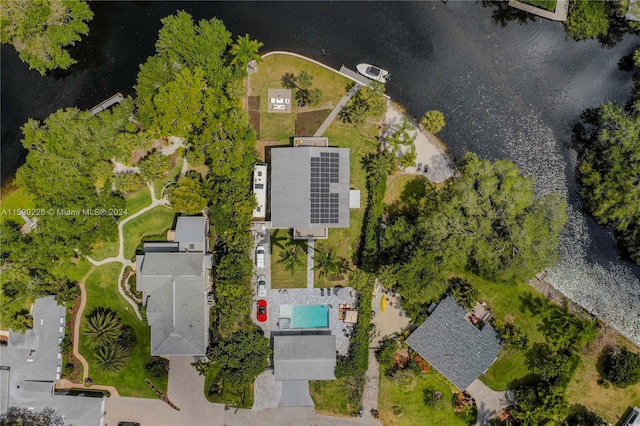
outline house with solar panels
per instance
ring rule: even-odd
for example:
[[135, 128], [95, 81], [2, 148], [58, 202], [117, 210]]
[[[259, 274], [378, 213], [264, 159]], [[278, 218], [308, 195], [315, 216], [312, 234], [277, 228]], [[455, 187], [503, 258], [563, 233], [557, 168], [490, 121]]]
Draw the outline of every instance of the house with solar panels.
[[328, 137], [294, 137], [294, 146], [271, 149], [271, 228], [293, 228], [293, 237], [297, 239], [327, 238], [329, 228], [345, 228], [350, 226], [350, 171], [349, 148], [328, 147]]

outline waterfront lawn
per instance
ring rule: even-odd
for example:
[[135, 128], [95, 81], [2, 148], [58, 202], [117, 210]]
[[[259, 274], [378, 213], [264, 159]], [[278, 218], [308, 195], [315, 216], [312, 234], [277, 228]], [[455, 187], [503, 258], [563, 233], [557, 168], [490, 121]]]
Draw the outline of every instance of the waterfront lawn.
[[[543, 297], [534, 288], [523, 282], [504, 284], [497, 284], [470, 273], [456, 273], [456, 275], [472, 283], [478, 290], [478, 299], [487, 302], [495, 317], [503, 321], [511, 321], [528, 336], [530, 344], [547, 342], [539, 328], [542, 322], [539, 315], [533, 315], [524, 308], [523, 301], [530, 297]], [[530, 372], [525, 364], [525, 356], [523, 352], [509, 349], [504, 346], [496, 361], [485, 374], [480, 377], [485, 384], [494, 390], [505, 390], [512, 384], [526, 376]]]
[[147, 375], [144, 367], [150, 356], [150, 330], [146, 321], [140, 321], [135, 314], [132, 307], [120, 295], [117, 290], [119, 273], [122, 266], [120, 263], [111, 263], [97, 268], [88, 278], [86, 283], [87, 301], [82, 320], [85, 321], [87, 314], [97, 307], [105, 307], [116, 311], [124, 324], [128, 324], [134, 328], [138, 342], [132, 351], [129, 361], [125, 366], [123, 370], [117, 373], [108, 373], [101, 370], [96, 361], [93, 350], [88, 347], [87, 338], [81, 328], [79, 349], [89, 364], [89, 375], [95, 384], [115, 386], [121, 396], [152, 398], [157, 398], [156, 394], [145, 382], [146, 377], [165, 393], [167, 390], [167, 378], [160, 380]]
[[0, 199], [0, 212], [5, 211], [4, 213], [0, 214], [0, 222], [11, 219], [22, 225], [24, 222], [19, 214], [11, 214], [14, 210], [25, 209], [27, 210], [39, 208], [43, 206], [38, 206], [27, 191], [23, 188], [15, 187], [3, 190]]
[[[567, 389], [567, 396], [570, 403], [583, 405], [591, 409], [604, 418], [611, 424], [616, 424], [621, 416], [628, 407], [640, 406], [640, 382], [621, 390], [612, 386], [606, 387], [598, 385], [599, 374], [597, 368], [598, 357], [605, 344], [594, 344], [581, 352], [581, 360]], [[625, 346], [631, 351], [640, 353], [640, 349], [622, 336], [610, 329], [600, 333], [609, 333], [615, 335], [616, 345]], [[612, 341], [609, 338], [595, 339], [603, 342]]]
[[[447, 382], [441, 378], [437, 372], [418, 374], [415, 380], [415, 384], [412, 388], [399, 384], [394, 384], [391, 379], [385, 376], [381, 370], [378, 398], [378, 408], [381, 422], [386, 426], [417, 425], [425, 424], [426, 420], [429, 425], [440, 425], [444, 426], [457, 425], [475, 425], [475, 415], [465, 417], [454, 412], [453, 399], [454, 393]], [[424, 404], [424, 391], [428, 388], [442, 393], [442, 400], [436, 405], [431, 407]]]
[[[366, 183], [366, 175], [361, 162], [364, 155], [375, 151], [377, 144], [377, 140], [366, 135], [373, 128], [377, 133], [377, 125], [375, 121], [367, 122], [360, 130], [352, 125], [347, 125], [335, 120], [329, 127], [324, 135], [328, 137], [330, 145], [350, 149], [350, 189], [360, 189], [360, 209], [350, 209], [350, 228], [329, 228], [327, 240], [316, 240], [316, 249], [322, 249], [333, 248], [336, 254], [347, 259], [354, 265], [355, 259], [360, 242], [360, 238], [366, 205], [367, 196]], [[347, 285], [346, 276], [343, 280], [336, 277], [319, 277], [319, 273], [315, 270], [315, 287], [332, 287], [338, 285]]]
[[123, 229], [124, 241], [124, 255], [125, 259], [133, 259], [136, 249], [141, 243], [146, 236], [158, 236], [162, 235], [162, 240], [166, 239], [166, 232], [172, 227], [175, 215], [174, 211], [164, 206], [158, 206], [125, 224]]
[[328, 415], [342, 417], [350, 417], [353, 412], [357, 411], [357, 407], [350, 407], [350, 395], [352, 392], [352, 385], [348, 382], [348, 378], [337, 378], [339, 379], [326, 381], [309, 381], [309, 386], [310, 394], [314, 402], [316, 412]]
[[298, 75], [300, 71], [304, 70], [312, 74], [313, 78], [312, 88], [320, 88], [323, 92], [323, 103], [314, 109], [320, 109], [333, 108], [346, 92], [345, 87], [350, 80], [336, 72], [327, 69], [307, 60], [290, 55], [274, 54], [265, 58], [259, 63], [257, 72], [251, 74], [250, 79], [250, 91], [249, 96], [256, 96], [260, 95], [265, 84], [275, 82], [280, 82], [282, 75], [288, 72]]
[[291, 100], [292, 104], [292, 109], [291, 113], [268, 113], [268, 88], [284, 88], [279, 82], [272, 82], [264, 85], [260, 93], [260, 132], [259, 139], [266, 140], [277, 140], [283, 142], [288, 142], [290, 137], [294, 136], [295, 130], [295, 125], [297, 106], [294, 99]]
[[529, 4], [536, 7], [553, 12], [555, 12], [556, 7], [557, 3], [557, 0], [520, 0], [524, 3]]
[[[204, 390], [204, 394], [208, 401], [212, 403], [221, 403], [236, 408], [242, 408], [251, 409], [254, 401], [254, 387], [253, 383], [243, 389], [239, 389], [224, 387], [221, 394], [211, 391], [212, 384], [213, 385], [221, 367], [219, 364], [214, 363], [210, 368], [205, 375]], [[241, 397], [244, 392], [245, 396], [244, 403], [241, 404]]]
[[283, 264], [279, 262], [281, 252], [287, 245], [287, 236], [291, 236], [291, 231], [287, 229], [275, 229], [271, 231], [271, 245], [270, 249], [271, 257], [271, 288], [306, 288], [307, 280], [306, 267], [307, 269], [307, 244], [306, 240], [293, 240], [289, 243], [300, 247], [300, 265], [296, 265], [293, 274], [285, 268]]

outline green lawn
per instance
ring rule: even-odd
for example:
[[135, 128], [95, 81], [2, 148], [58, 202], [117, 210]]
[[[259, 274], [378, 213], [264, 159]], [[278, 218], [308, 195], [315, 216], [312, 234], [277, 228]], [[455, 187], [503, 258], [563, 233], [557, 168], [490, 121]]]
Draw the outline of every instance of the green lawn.
[[[316, 248], [320, 249], [333, 248], [337, 255], [344, 257], [353, 264], [358, 249], [367, 199], [366, 176], [361, 164], [361, 160], [363, 156], [376, 150], [377, 141], [370, 136], [372, 131], [377, 132], [377, 125], [375, 121], [367, 122], [362, 128], [358, 129], [352, 125], [347, 125], [335, 120], [325, 133], [329, 140], [329, 145], [350, 149], [350, 188], [360, 190], [360, 209], [350, 209], [350, 228], [329, 228], [328, 239], [316, 241]], [[332, 280], [326, 277], [319, 277], [319, 273], [315, 271], [315, 287], [331, 287], [337, 285], [347, 285], [347, 280]]]
[[117, 288], [117, 283], [121, 265], [116, 262], [98, 267], [86, 281], [87, 303], [84, 313], [83, 322], [88, 313], [98, 306], [110, 308], [118, 313], [123, 323], [131, 325], [135, 330], [138, 342], [131, 355], [129, 361], [120, 373], [109, 373], [102, 371], [95, 361], [94, 352], [88, 347], [86, 335], [81, 330], [80, 337], [80, 351], [89, 363], [89, 375], [95, 384], [115, 386], [122, 396], [153, 398], [158, 398], [151, 388], [143, 381], [148, 378], [159, 388], [166, 393], [167, 387], [167, 379], [160, 380], [147, 377], [144, 366], [150, 356], [150, 330], [147, 323], [138, 319], [132, 308], [119, 294]]
[[[211, 368], [207, 372], [205, 376], [204, 394], [208, 401], [214, 403], [220, 403], [228, 405], [235, 408], [242, 408], [251, 409], [253, 405], [254, 400], [253, 396], [254, 392], [254, 386], [252, 384], [241, 390], [231, 389], [225, 387], [220, 395], [214, 392], [210, 392], [211, 387], [215, 380], [221, 367], [217, 364], [213, 364]], [[244, 403], [240, 403], [243, 392], [245, 397]]]
[[288, 141], [290, 137], [295, 135], [295, 123], [297, 108], [296, 102], [292, 102], [292, 113], [268, 113], [268, 88], [284, 88], [279, 82], [271, 82], [264, 85], [260, 93], [260, 132], [259, 139], [266, 140], [278, 140], [282, 142]]
[[[418, 426], [427, 424], [435, 426], [471, 425], [475, 424], [475, 418], [465, 418], [455, 413], [453, 403], [453, 392], [445, 381], [436, 373], [420, 373], [417, 378], [413, 389], [395, 383], [381, 373], [378, 397], [378, 408], [381, 422], [386, 426]], [[441, 392], [443, 396], [441, 401], [435, 407], [429, 407], [424, 404], [423, 393], [427, 388]], [[394, 406], [401, 407], [396, 409], [397, 415], [394, 411]]]
[[148, 206], [151, 202], [151, 196], [149, 188], [146, 186], [137, 191], [126, 195], [125, 198], [126, 203], [127, 215], [120, 218], [122, 220], [129, 216], [134, 214], [143, 208]]
[[351, 81], [336, 72], [326, 69], [307, 60], [288, 55], [276, 54], [268, 57], [258, 64], [258, 72], [251, 74], [250, 82], [250, 89], [249, 96], [259, 96], [265, 83], [280, 82], [282, 75], [288, 72], [298, 75], [300, 71], [305, 70], [312, 74], [313, 78], [313, 83], [312, 88], [320, 88], [323, 92], [323, 103], [315, 109], [333, 108], [346, 92], [345, 89], [347, 83]]
[[123, 229], [124, 237], [124, 256], [127, 260], [133, 258], [136, 249], [140, 244], [145, 236], [152, 235], [160, 235], [165, 234], [172, 227], [175, 214], [173, 210], [163, 206], [158, 206], [142, 215], [125, 224]]
[[12, 214], [19, 209], [27, 209], [25, 210], [40, 208], [32, 198], [24, 188], [14, 188], [16, 189], [3, 190], [2, 195], [0, 198], [0, 222], [8, 219], [12, 219], [21, 224], [24, 223], [20, 215], [18, 214]]
[[[286, 237], [291, 235], [291, 231], [287, 229], [275, 229], [271, 231], [271, 246], [270, 250], [271, 256], [271, 288], [306, 288], [307, 280], [306, 267], [307, 269], [307, 244], [306, 240], [293, 240], [289, 243], [287, 243]], [[280, 245], [286, 247], [288, 244], [292, 244], [300, 247], [300, 260], [301, 264], [296, 266], [293, 273], [285, 269], [284, 265], [279, 262], [280, 254], [283, 249]]]
[[547, 10], [553, 12], [555, 11], [557, 3], [557, 0], [520, 0], [524, 3]]
[[346, 378], [339, 378], [339, 379], [327, 381], [309, 381], [310, 394], [315, 404], [315, 408], [318, 413], [334, 416], [340, 416], [344, 417], [351, 416], [353, 412], [356, 412], [358, 408], [349, 406], [349, 395], [351, 391], [351, 384], [348, 383]]

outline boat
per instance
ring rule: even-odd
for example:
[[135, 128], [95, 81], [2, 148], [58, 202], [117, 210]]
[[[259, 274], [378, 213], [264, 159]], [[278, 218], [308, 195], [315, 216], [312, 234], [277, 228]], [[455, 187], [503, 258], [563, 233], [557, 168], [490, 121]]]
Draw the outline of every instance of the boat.
[[361, 74], [365, 76], [370, 79], [384, 83], [388, 81], [390, 77], [390, 72], [370, 64], [365, 63], [361, 63], [356, 66], [357, 71]]

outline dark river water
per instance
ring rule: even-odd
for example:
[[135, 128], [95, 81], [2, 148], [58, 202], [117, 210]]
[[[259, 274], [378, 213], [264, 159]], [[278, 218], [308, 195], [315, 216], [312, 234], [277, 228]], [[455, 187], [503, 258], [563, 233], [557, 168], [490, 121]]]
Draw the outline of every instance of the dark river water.
[[359, 62], [371, 62], [391, 71], [393, 79], [387, 84], [387, 93], [417, 118], [430, 108], [443, 110], [448, 124], [439, 135], [455, 157], [471, 150], [483, 157], [510, 159], [535, 179], [538, 193], [558, 191], [568, 200], [570, 221], [561, 241], [562, 263], [550, 273], [549, 281], [570, 297], [613, 324], [635, 341], [640, 343], [640, 268], [620, 259], [609, 230], [599, 226], [582, 211], [575, 180], [575, 153], [568, 147], [571, 128], [583, 110], [610, 100], [625, 101], [631, 90], [631, 73], [618, 69], [618, 61], [640, 46], [640, 38], [627, 35], [611, 49], [592, 41], [577, 42], [566, 39], [563, 24], [538, 19], [521, 25], [514, 21], [502, 26], [492, 20], [493, 7], [484, 8], [478, 3], [451, 0], [446, 4], [439, 2], [320, 2], [257, 2], [193, 3], [91, 2], [95, 17], [90, 24], [90, 35], [75, 47], [72, 55], [80, 60], [71, 70], [42, 77], [20, 62], [12, 47], [2, 46], [1, 82], [2, 122], [2, 180], [10, 178], [25, 156], [19, 143], [21, 126], [28, 117], [42, 119], [60, 107], [89, 108], [118, 91], [131, 94], [139, 64], [152, 54], [161, 18], [183, 8], [197, 19], [219, 17], [235, 35], [247, 33], [264, 42], [263, 50], [291, 50], [339, 68], [342, 63], [352, 68]]

